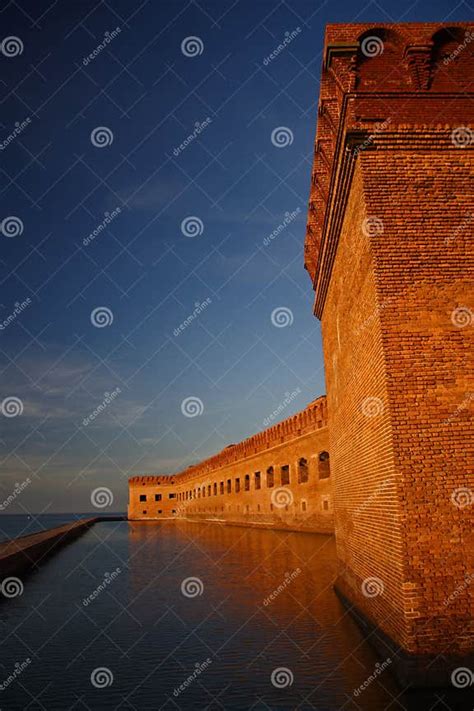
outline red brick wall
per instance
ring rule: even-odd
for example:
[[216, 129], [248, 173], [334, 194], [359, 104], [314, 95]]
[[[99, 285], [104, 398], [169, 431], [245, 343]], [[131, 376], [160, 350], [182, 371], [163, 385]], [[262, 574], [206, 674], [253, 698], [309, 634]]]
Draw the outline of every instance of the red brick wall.
[[[468, 573], [472, 571], [474, 490], [472, 437], [467, 426], [474, 390], [469, 365], [473, 331], [472, 252], [466, 248], [474, 223], [468, 185], [472, 178], [474, 135], [472, 104], [468, 83], [474, 68], [474, 41], [465, 42], [453, 60], [452, 55], [470, 27], [418, 24], [377, 26], [359, 25], [330, 26], [327, 31], [306, 246], [306, 263], [316, 291], [315, 312], [322, 321], [332, 463], [335, 482], [335, 527], [340, 568], [339, 587], [353, 604], [408, 652], [464, 654], [474, 648], [473, 590]], [[383, 51], [374, 57], [363, 56], [360, 45], [367, 36], [382, 38]]]
[[[395, 479], [391, 421], [387, 401], [386, 371], [380, 324], [381, 311], [376, 289], [373, 258], [370, 240], [360, 228], [366, 213], [361, 172], [357, 167], [352, 186], [322, 321], [332, 467], [334, 472], [335, 524], [338, 557], [340, 562], [340, 585], [349, 599], [356, 600], [365, 613], [380, 620], [382, 628], [393, 637], [400, 638], [405, 634], [402, 593], [404, 552]], [[381, 578], [385, 593], [368, 599], [363, 593], [364, 582], [374, 577]]]
[[[129, 481], [129, 504], [128, 515], [130, 520], [159, 520], [173, 517], [296, 530], [332, 533], [334, 529], [333, 516], [332, 477], [323, 476], [331, 470], [331, 464], [320, 462], [319, 455], [329, 450], [325, 398], [320, 398], [305, 410], [273, 427], [223, 451], [207, 460], [171, 477], [136, 476]], [[308, 471], [307, 481], [298, 481], [298, 463], [303, 458], [307, 461]], [[271, 466], [275, 473], [273, 486], [267, 486], [267, 470]], [[289, 484], [282, 477], [282, 467], [289, 466]], [[261, 489], [256, 487], [255, 472], [260, 472]], [[155, 494], [162, 494], [161, 502], [155, 502]], [[140, 502], [140, 495], [148, 497], [146, 502]], [[229, 479], [231, 483], [231, 491], [226, 490]], [[225, 488], [221, 494], [221, 482]], [[217, 495], [213, 492], [216, 483]], [[247, 475], [249, 484], [246, 490]]]

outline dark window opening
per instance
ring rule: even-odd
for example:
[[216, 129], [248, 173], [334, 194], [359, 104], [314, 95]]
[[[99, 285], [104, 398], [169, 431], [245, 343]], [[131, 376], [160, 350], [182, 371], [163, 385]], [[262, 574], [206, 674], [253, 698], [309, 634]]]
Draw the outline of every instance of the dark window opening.
[[289, 465], [285, 465], [281, 467], [281, 484], [282, 486], [291, 484], [290, 483], [290, 469]]
[[176, 498], [176, 494], [174, 493], [170, 493], [169, 495], [169, 499], [173, 499]]
[[261, 488], [261, 476], [260, 472], [255, 472], [255, 488], [256, 490], [260, 490]]
[[298, 483], [304, 483], [308, 482], [309, 475], [308, 466], [308, 461], [304, 458], [300, 458], [298, 464]]
[[274, 469], [272, 466], [267, 469], [267, 487], [270, 488], [274, 486]]
[[145, 494], [141, 494], [140, 497], [140, 502], [143, 502], [147, 500], [147, 496]]
[[250, 489], [250, 475], [245, 475], [245, 483], [244, 485], [245, 491], [249, 491]]
[[220, 493], [221, 495], [224, 494], [224, 482], [222, 482], [224, 481], [220, 482]]
[[238, 493], [240, 492], [240, 478], [236, 478], [235, 481], [235, 492]]
[[231, 479], [228, 479], [227, 482], [227, 493], [231, 493], [232, 491], [232, 484]]
[[162, 495], [160, 494], [155, 494], [155, 501], [161, 501], [162, 497]]
[[318, 467], [319, 479], [329, 478], [330, 474], [329, 453], [326, 451], [322, 451], [318, 457]]

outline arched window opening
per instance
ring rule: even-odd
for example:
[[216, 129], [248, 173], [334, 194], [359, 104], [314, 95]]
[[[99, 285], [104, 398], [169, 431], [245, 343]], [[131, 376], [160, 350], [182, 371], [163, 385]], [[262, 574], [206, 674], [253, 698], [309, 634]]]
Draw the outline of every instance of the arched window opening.
[[324, 479], [330, 477], [330, 473], [329, 454], [327, 451], [321, 451], [318, 456], [318, 467], [319, 479]]
[[308, 482], [309, 476], [308, 462], [306, 458], [303, 457], [298, 460], [298, 483], [304, 483]]
[[274, 486], [274, 470], [273, 466], [270, 466], [267, 470], [266, 474], [267, 476], [267, 487], [270, 488]]

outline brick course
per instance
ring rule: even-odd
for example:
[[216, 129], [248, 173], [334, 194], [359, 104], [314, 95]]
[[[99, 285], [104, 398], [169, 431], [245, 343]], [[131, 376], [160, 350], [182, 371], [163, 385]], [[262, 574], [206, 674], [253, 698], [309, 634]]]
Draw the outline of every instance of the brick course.
[[[320, 454], [328, 451], [328, 432], [326, 424], [326, 400], [323, 396], [312, 403], [304, 410], [278, 424], [235, 445], [231, 445], [212, 457], [175, 475], [167, 476], [140, 476], [129, 479], [129, 504], [128, 517], [132, 520], [159, 520], [167, 518], [181, 518], [325, 533], [333, 533], [332, 483], [329, 461], [319, 461]], [[268, 486], [267, 471], [273, 467], [273, 486]], [[305, 471], [298, 466], [301, 459], [307, 462], [307, 476], [301, 476]], [[161, 495], [161, 501], [155, 501], [155, 495]], [[258, 489], [256, 473], [260, 473]], [[140, 501], [140, 496], [146, 496], [146, 501]]]
[[[469, 31], [468, 25], [411, 24], [405, 25], [334, 25], [327, 28], [306, 244], [306, 265], [316, 290], [315, 313], [322, 322], [332, 468], [335, 482], [335, 528], [340, 570], [338, 588], [351, 603], [408, 653], [420, 655], [466, 655], [474, 649], [474, 586], [464, 583], [473, 569], [472, 529], [474, 517], [473, 439], [469, 421], [474, 401], [474, 386], [468, 356], [472, 349], [473, 327], [472, 252], [466, 248], [472, 232], [472, 195], [468, 194], [473, 162], [472, 95], [468, 93], [474, 66], [474, 34], [452, 60], [451, 56]], [[365, 57], [360, 48], [367, 37], [377, 38], [384, 44], [381, 55]], [[384, 591], [372, 597], [366, 581], [375, 577]]]

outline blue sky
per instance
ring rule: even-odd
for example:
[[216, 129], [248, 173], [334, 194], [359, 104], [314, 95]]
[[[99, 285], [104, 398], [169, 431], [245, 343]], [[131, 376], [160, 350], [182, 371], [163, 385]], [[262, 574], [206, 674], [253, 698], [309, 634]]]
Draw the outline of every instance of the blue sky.
[[[312, 313], [313, 291], [302, 260], [324, 26], [329, 22], [458, 21], [472, 17], [467, 2], [293, 2], [233, 0], [190, 2], [24, 2], [5, 2], [1, 14], [2, 38], [13, 37], [0, 56], [2, 66], [0, 263], [2, 268], [0, 303], [0, 335], [1, 403], [22, 413], [12, 417], [0, 414], [1, 500], [29, 477], [31, 482], [4, 512], [91, 510], [91, 492], [102, 485], [113, 491], [115, 511], [125, 509], [127, 476], [143, 473], [174, 472], [259, 430], [289, 393], [293, 396], [280, 417], [287, 417], [324, 392], [320, 327]], [[277, 57], [267, 60], [286, 36], [293, 38]], [[206, 305], [180, 329], [199, 303]]]

